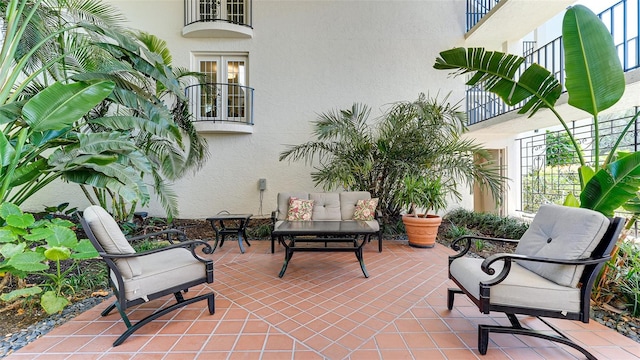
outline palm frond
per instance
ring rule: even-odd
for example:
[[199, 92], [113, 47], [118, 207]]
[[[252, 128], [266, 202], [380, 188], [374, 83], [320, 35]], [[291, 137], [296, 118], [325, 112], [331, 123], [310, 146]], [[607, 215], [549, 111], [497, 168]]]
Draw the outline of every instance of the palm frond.
[[456, 48], [441, 52], [433, 67], [440, 70], [453, 70], [453, 75], [472, 74], [471, 78], [467, 81], [467, 86], [482, 85], [485, 90], [497, 94], [507, 104], [511, 106], [518, 104], [522, 101], [527, 101], [518, 113], [525, 113], [529, 112], [531, 116], [543, 107], [552, 108], [560, 96], [562, 89], [557, 79], [546, 69], [535, 63], [526, 68], [518, 78], [517, 75], [525, 61], [524, 57], [493, 51], [487, 51], [482, 48]]

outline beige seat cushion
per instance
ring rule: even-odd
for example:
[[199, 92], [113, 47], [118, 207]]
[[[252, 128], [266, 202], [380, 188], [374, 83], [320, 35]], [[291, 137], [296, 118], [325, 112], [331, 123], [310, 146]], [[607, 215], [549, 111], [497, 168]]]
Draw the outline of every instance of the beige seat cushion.
[[[537, 308], [543, 308], [558, 311], [578, 312], [580, 308], [580, 288], [559, 285], [520, 266], [516, 263], [512, 263], [510, 271], [506, 279], [499, 284], [491, 287], [490, 296], [490, 304]], [[460, 282], [461, 286], [470, 292], [474, 298], [479, 299], [479, 283], [495, 278], [501, 271], [503, 267], [503, 261], [498, 261], [492, 265], [496, 275], [488, 275], [481, 270], [482, 259], [463, 257], [454, 260], [450, 266], [450, 272], [453, 277]]]
[[[93, 205], [86, 208], [83, 213], [84, 219], [91, 229], [99, 243], [108, 254], [134, 254], [135, 250], [131, 246], [125, 237], [115, 220], [101, 206]], [[131, 258], [129, 259], [116, 259], [115, 262], [124, 279], [129, 279], [142, 273], [142, 267], [137, 258]]]
[[[139, 258], [142, 270], [141, 274], [130, 279], [124, 280], [124, 292], [127, 300], [134, 300], [140, 298], [144, 298], [148, 295], [176, 286], [200, 279], [206, 278], [206, 267], [204, 263], [197, 260], [188, 249], [181, 248], [177, 248], [142, 256]], [[117, 280], [113, 282], [117, 285]]]
[[[555, 205], [543, 205], [539, 210], [528, 229], [522, 237], [514, 253], [532, 256], [550, 258], [571, 259], [588, 258], [604, 235], [610, 222], [608, 218], [600, 213], [593, 210]], [[578, 266], [525, 261], [521, 261], [520, 265], [547, 279], [562, 285], [576, 287], [585, 266]]]

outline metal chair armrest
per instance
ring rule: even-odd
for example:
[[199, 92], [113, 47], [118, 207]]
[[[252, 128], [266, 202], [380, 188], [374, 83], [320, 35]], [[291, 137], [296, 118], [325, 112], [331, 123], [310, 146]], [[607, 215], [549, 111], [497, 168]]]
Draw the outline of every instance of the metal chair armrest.
[[453, 250], [458, 251], [458, 253], [449, 257], [452, 260], [461, 257], [467, 254], [470, 249], [471, 245], [471, 240], [476, 239], [493, 242], [506, 243], [516, 244], [520, 241], [515, 239], [498, 238], [482, 236], [470, 235], [466, 235], [458, 238], [453, 241], [450, 246]]
[[171, 235], [176, 235], [176, 239], [179, 241], [183, 241], [187, 239], [186, 233], [182, 231], [177, 229], [172, 228], [170, 229], [166, 229], [161, 231], [144, 234], [127, 238], [129, 242], [157, 236], [166, 235], [169, 242], [173, 245], [173, 240]]
[[173, 249], [180, 248], [185, 248], [190, 250], [195, 256], [199, 258], [199, 257], [195, 252], [196, 247], [202, 246], [204, 254], [209, 254], [213, 253], [213, 249], [211, 245], [206, 242], [202, 240], [191, 240], [182, 242], [168, 245], [164, 247], [131, 254], [110, 254], [101, 252], [98, 254], [104, 258], [117, 259], [122, 259], [140, 257]]
[[530, 256], [521, 254], [499, 253], [490, 256], [483, 261], [481, 268], [484, 272], [492, 276], [496, 272], [490, 266], [495, 262], [500, 260], [509, 261], [513, 260], [522, 261], [527, 261], [568, 265], [591, 265], [607, 261], [612, 257], [608, 255], [600, 258], [562, 259]]

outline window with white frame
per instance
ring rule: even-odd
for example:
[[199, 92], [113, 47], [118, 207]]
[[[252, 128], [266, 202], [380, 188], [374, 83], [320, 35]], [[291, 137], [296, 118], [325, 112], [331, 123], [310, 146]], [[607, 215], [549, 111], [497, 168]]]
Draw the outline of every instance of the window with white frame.
[[206, 75], [206, 82], [199, 87], [199, 93], [196, 97], [197, 101], [195, 114], [198, 120], [228, 121], [249, 122], [250, 90], [247, 79], [247, 56], [229, 55], [200, 55], [195, 58], [196, 70]]

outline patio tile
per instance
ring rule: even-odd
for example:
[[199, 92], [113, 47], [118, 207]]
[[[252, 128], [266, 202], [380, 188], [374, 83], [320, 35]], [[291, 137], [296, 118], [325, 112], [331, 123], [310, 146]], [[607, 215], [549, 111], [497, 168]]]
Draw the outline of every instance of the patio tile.
[[[245, 254], [239, 254], [237, 247], [226, 246], [214, 253], [216, 277], [215, 284], [193, 288], [188, 297], [212, 288], [216, 293], [216, 314], [209, 315], [203, 302], [193, 304], [146, 325], [117, 348], [111, 344], [126, 328], [117, 313], [102, 318], [99, 313], [114, 300], [109, 299], [7, 357], [7, 359], [237, 359], [459, 359], [577, 359], [581, 355], [573, 349], [544, 340], [491, 333], [488, 353], [482, 357], [477, 350], [477, 324], [503, 324], [509, 321], [502, 315], [485, 316], [463, 296], [456, 296], [453, 310], [446, 309], [446, 288], [453, 285], [447, 280], [447, 255], [452, 252], [439, 245], [432, 249], [414, 249], [399, 241], [386, 241], [381, 254], [371, 245], [365, 246], [365, 259], [371, 278], [364, 278], [352, 254], [318, 253], [297, 254], [284, 278], [277, 278], [284, 254], [281, 249], [271, 255], [269, 241], [254, 241]], [[599, 324], [552, 320], [553, 324], [563, 329], [600, 359], [640, 359], [640, 345]], [[133, 309], [130, 316], [137, 320], [147, 315], [157, 306], [173, 301], [172, 295]], [[524, 318], [523, 323], [537, 328], [542, 325], [534, 318]]]

